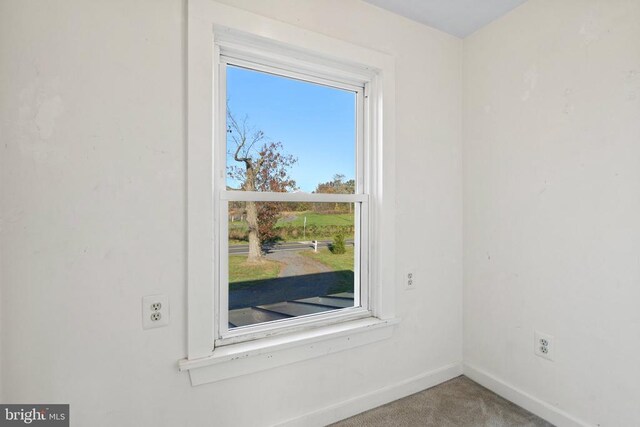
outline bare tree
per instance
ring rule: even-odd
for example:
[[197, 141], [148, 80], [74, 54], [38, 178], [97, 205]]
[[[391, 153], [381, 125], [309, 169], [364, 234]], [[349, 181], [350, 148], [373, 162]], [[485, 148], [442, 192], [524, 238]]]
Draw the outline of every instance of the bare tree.
[[[227, 146], [231, 149], [229, 153], [235, 161], [241, 163], [242, 167], [228, 165], [227, 175], [241, 182], [243, 191], [260, 191], [285, 192], [296, 188], [296, 183], [288, 176], [288, 168], [298, 160], [292, 156], [282, 154], [283, 146], [281, 142], [267, 142], [264, 132], [253, 128], [249, 126], [247, 117], [240, 121], [235, 118], [227, 107], [227, 123], [230, 142]], [[246, 210], [248, 229], [249, 251], [247, 261], [253, 263], [262, 261], [261, 243], [269, 236], [277, 220], [277, 203], [269, 202], [263, 202], [259, 209], [256, 202], [246, 202]]]

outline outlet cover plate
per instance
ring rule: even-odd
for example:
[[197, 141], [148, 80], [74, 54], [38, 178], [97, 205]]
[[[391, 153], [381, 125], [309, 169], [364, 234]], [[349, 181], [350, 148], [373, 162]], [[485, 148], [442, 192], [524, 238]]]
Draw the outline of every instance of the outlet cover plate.
[[151, 295], [142, 297], [142, 323], [143, 329], [149, 329], [156, 328], [168, 325], [170, 320], [169, 301], [167, 295]]
[[416, 288], [416, 280], [415, 273], [412, 271], [405, 273], [404, 277], [405, 285], [405, 289], [408, 290], [412, 290]]
[[553, 336], [536, 331], [534, 333], [534, 354], [540, 357], [553, 361], [554, 359], [555, 342]]

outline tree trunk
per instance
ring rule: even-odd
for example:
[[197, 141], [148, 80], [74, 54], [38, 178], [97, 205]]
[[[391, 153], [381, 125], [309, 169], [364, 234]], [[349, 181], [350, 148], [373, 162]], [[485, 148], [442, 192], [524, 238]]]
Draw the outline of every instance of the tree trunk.
[[246, 205], [248, 227], [249, 231], [248, 235], [249, 239], [249, 252], [247, 260], [249, 262], [256, 262], [261, 261], [262, 257], [259, 232], [257, 209], [256, 202], [247, 202]]
[[[258, 217], [258, 212], [256, 202], [247, 202], [246, 204], [249, 244], [249, 252], [247, 262], [258, 262], [262, 260], [262, 254], [260, 241]], [[247, 169], [246, 173], [245, 190], [248, 191], [255, 191], [256, 185], [256, 172], [252, 164], [248, 160], [246, 163]]]

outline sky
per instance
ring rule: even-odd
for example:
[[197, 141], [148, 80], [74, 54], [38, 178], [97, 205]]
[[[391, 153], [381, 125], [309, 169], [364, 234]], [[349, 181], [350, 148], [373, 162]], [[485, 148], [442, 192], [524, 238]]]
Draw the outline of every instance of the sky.
[[[248, 118], [247, 123], [257, 130], [262, 130], [266, 136], [266, 141], [282, 141], [284, 153], [298, 158], [298, 162], [290, 168], [289, 172], [301, 191], [308, 192], [314, 191], [319, 183], [331, 181], [335, 174], [342, 174], [348, 180], [355, 178], [355, 120], [356, 94], [352, 92], [255, 71], [229, 65], [227, 69], [227, 97], [230, 110], [236, 119]], [[228, 155], [227, 163], [243, 166]], [[228, 179], [227, 184], [235, 188], [239, 187], [238, 183]], [[228, 153], [234, 146], [228, 145], [227, 149]], [[228, 144], [234, 144], [229, 138]]]

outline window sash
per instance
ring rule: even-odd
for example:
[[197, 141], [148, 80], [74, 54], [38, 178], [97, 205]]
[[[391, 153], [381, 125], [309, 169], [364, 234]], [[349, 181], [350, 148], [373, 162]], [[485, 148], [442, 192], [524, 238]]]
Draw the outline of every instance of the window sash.
[[[309, 72], [294, 71], [295, 67], [283, 68], [245, 59], [231, 58], [223, 54], [220, 47], [216, 47], [216, 53], [218, 60], [218, 81], [219, 99], [218, 111], [220, 123], [226, 123], [226, 116], [227, 110], [226, 71], [228, 65], [241, 67], [250, 70], [262, 72], [281, 77], [290, 78], [311, 84], [316, 84], [337, 89], [350, 91], [356, 94], [355, 125], [356, 129], [355, 148], [355, 194], [366, 194], [370, 192], [370, 183], [364, 167], [369, 160], [368, 154], [364, 146], [365, 136], [365, 130], [368, 126], [366, 110], [368, 110], [368, 104], [364, 101], [368, 99], [369, 84], [366, 80], [355, 84], [345, 80], [341, 80], [339, 76], [346, 78], [333, 69], [334, 75], [319, 77]], [[226, 126], [221, 126], [219, 138], [223, 147], [219, 147], [219, 167], [223, 169], [222, 179], [226, 178]], [[220, 185], [221, 194], [226, 191], [226, 185]], [[241, 192], [244, 190], [237, 190], [234, 192]]]
[[[228, 264], [229, 245], [228, 240], [228, 211], [229, 201], [256, 201], [247, 197], [242, 197], [243, 200], [221, 200], [219, 214], [221, 218], [226, 216], [226, 220], [221, 221], [220, 238], [218, 245], [220, 255], [218, 259], [219, 266], [218, 270], [216, 292], [218, 303], [216, 345], [225, 345], [255, 339], [269, 335], [276, 331], [283, 333], [294, 331], [302, 327], [326, 325], [341, 321], [353, 320], [372, 315], [370, 308], [369, 292], [368, 251], [368, 237], [368, 211], [369, 205], [366, 195], [337, 195], [333, 194], [330, 196], [348, 196], [352, 198], [364, 198], [364, 201], [354, 203], [354, 302], [356, 306], [286, 319], [235, 328], [231, 331], [228, 327], [228, 303], [229, 297]], [[293, 196], [299, 193], [255, 193], [260, 194]], [[312, 198], [305, 198], [298, 201], [317, 202]], [[260, 201], [282, 201], [270, 198]], [[327, 202], [337, 201], [335, 197]], [[243, 192], [228, 192], [232, 193], [245, 193]], [[288, 197], [286, 201], [292, 201]]]
[[[237, 49], [232, 43], [215, 44], [214, 53], [218, 74], [213, 88], [219, 93], [213, 98], [218, 100], [215, 113], [218, 133], [214, 135], [214, 193], [215, 197], [214, 222], [214, 275], [214, 347], [257, 339], [268, 336], [372, 316], [372, 304], [370, 300], [369, 243], [369, 193], [372, 187], [367, 167], [371, 157], [363, 142], [367, 136], [369, 107], [367, 97], [369, 87], [368, 78], [345, 70], [306, 64], [302, 61], [291, 60], [290, 55], [285, 58], [277, 58], [272, 55], [265, 59], [259, 50], [252, 50], [244, 47]], [[227, 64], [311, 83], [356, 92], [355, 182], [355, 194], [308, 193], [300, 192], [289, 193], [245, 191], [230, 191], [226, 189], [227, 127], [219, 125], [226, 122], [226, 76]], [[358, 306], [320, 313], [241, 327], [228, 330], [228, 300], [229, 296], [228, 277], [228, 206], [231, 201], [276, 202], [301, 202], [354, 203], [354, 302]]]

